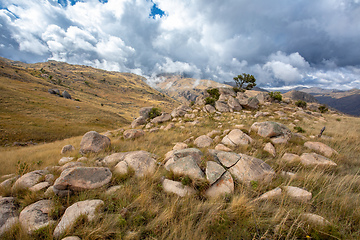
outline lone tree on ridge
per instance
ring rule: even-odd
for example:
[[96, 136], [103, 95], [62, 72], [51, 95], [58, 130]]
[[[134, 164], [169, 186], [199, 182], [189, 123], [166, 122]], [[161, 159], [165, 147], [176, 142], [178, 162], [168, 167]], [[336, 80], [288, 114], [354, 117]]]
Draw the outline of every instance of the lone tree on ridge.
[[245, 90], [249, 90], [256, 86], [255, 80], [256, 82], [256, 80], [254, 76], [249, 74], [243, 73], [242, 75], [238, 75], [238, 76], [233, 78], [237, 86], [235, 90], [244, 92]]

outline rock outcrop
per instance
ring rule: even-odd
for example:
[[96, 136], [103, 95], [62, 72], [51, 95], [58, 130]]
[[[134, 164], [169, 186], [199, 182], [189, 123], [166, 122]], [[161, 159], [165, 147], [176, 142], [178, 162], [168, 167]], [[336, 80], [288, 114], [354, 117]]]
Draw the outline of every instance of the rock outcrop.
[[109, 138], [100, 134], [95, 131], [90, 131], [85, 134], [82, 139], [80, 145], [80, 152], [81, 154], [92, 153], [97, 153], [105, 149], [111, 145], [111, 142]]

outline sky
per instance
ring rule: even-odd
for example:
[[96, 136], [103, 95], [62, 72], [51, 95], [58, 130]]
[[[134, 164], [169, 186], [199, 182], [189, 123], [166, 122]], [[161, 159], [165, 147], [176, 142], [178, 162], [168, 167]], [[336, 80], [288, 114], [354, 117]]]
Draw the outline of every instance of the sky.
[[147, 78], [149, 83], [160, 80], [155, 76], [161, 73], [177, 73], [200, 79], [209, 79], [219, 82], [231, 82], [236, 75], [246, 73], [254, 75], [258, 86], [269, 89], [286, 88], [301, 86], [345, 90], [360, 87], [360, 0], [220, 0], [82, 0], [0, 0], [0, 56], [14, 60], [30, 63], [52, 60], [62, 61], [72, 64], [81, 64], [112, 71], [129, 72], [141, 75]]

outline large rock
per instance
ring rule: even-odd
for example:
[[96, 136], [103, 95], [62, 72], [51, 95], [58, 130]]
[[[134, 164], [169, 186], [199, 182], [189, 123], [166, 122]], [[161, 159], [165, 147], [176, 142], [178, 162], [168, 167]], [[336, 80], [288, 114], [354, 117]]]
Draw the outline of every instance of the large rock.
[[50, 216], [49, 215], [52, 209], [53, 205], [51, 200], [41, 200], [39, 201], [34, 203], [24, 208], [21, 212], [19, 217], [19, 221], [22, 228], [23, 229], [29, 234], [31, 234], [40, 229], [49, 226], [49, 225], [54, 223], [54, 221], [50, 220]]
[[185, 105], [182, 105], [172, 111], [171, 115], [173, 118], [178, 117], [182, 117], [188, 112], [192, 110], [191, 108]]
[[331, 157], [334, 154], [338, 154], [337, 151], [336, 151], [332, 148], [323, 143], [319, 142], [313, 142], [309, 141], [304, 143], [304, 146], [308, 148], [316, 151], [322, 154], [327, 157]]
[[80, 152], [81, 154], [92, 153], [97, 153], [105, 149], [111, 145], [111, 142], [109, 138], [105, 136], [101, 135], [95, 131], [90, 131], [85, 134], [82, 139], [80, 145]]
[[267, 93], [263, 92], [265, 93], [260, 93], [255, 96], [259, 101], [260, 104], [263, 104], [267, 102], [271, 102], [271, 96], [270, 98], [269, 93], [265, 92]]
[[131, 128], [135, 128], [139, 126], [143, 125], [147, 123], [147, 118], [143, 117], [145, 116], [141, 116], [137, 118], [131, 123]]
[[168, 113], [162, 113], [161, 115], [152, 119], [151, 122], [152, 123], [156, 124], [157, 123], [161, 123], [166, 122], [171, 120], [171, 115]]
[[112, 174], [109, 168], [97, 167], [77, 167], [75, 168], [71, 168], [64, 170], [61, 174], [59, 178], [57, 178], [53, 186], [54, 192], [58, 195], [65, 195], [71, 192], [68, 191], [80, 191], [97, 188], [101, 187], [110, 182]]
[[200, 136], [194, 140], [194, 143], [197, 147], [202, 148], [209, 147], [213, 142], [212, 138], [208, 137], [207, 135], [203, 135], [201, 136]]
[[191, 156], [185, 156], [187, 157], [180, 158], [175, 161], [167, 166], [169, 170], [178, 175], [186, 175], [190, 177], [190, 178], [194, 180], [198, 179], [202, 179], [204, 178], [204, 174], [200, 168], [197, 164], [195, 159]]
[[125, 152], [122, 152], [118, 153], [114, 153], [105, 157], [102, 161], [102, 163], [106, 166], [113, 166], [115, 165], [124, 159], [124, 157], [129, 153]]
[[221, 142], [222, 143], [226, 145], [231, 146], [247, 145], [253, 142], [252, 138], [248, 136], [248, 135], [244, 133], [239, 129], [233, 129], [230, 133], [223, 138]]
[[284, 193], [290, 197], [291, 199], [302, 202], [306, 202], [311, 200], [312, 196], [313, 195], [309, 192], [303, 189], [297, 187], [289, 186], [285, 186], [284, 188], [283, 186]]
[[300, 161], [300, 156], [295, 154], [289, 153], [285, 153], [282, 158], [282, 160], [283, 160], [289, 163], [292, 163]]
[[231, 109], [233, 109], [233, 111], [238, 111], [242, 110], [242, 107], [237, 99], [233, 97], [229, 97], [228, 100], [228, 104]]
[[206, 196], [212, 198], [220, 197], [221, 196], [227, 194], [232, 194], [234, 191], [234, 182], [232, 177], [230, 173], [226, 171], [221, 177], [220, 179], [219, 179], [214, 183], [210, 187], [205, 193]]
[[218, 179], [220, 179], [225, 172], [226, 171], [222, 166], [217, 163], [213, 161], [208, 161], [206, 164], [206, 177], [210, 184], [211, 185], [215, 183]]
[[215, 161], [219, 163], [223, 166], [227, 168], [229, 168], [235, 165], [241, 158], [241, 156], [240, 155], [233, 152], [220, 151], [211, 149], [209, 152], [214, 158]]
[[67, 99], [71, 99], [71, 96], [65, 89], [62, 94], [63, 98]]
[[121, 174], [125, 174], [128, 172], [129, 166], [135, 172], [135, 176], [140, 177], [141, 177], [148, 174], [153, 174], [156, 170], [156, 165], [157, 167], [156, 161], [154, 155], [148, 152], [144, 151], [136, 151], [132, 152], [128, 152], [124, 157], [123, 161], [120, 161], [115, 167], [115, 168], [114, 172], [117, 173]]
[[145, 119], [149, 118], [149, 114], [153, 108], [154, 107], [144, 107], [139, 110], [139, 115], [145, 118]]
[[37, 170], [25, 174], [18, 179], [16, 181], [14, 185], [13, 186], [13, 190], [16, 190], [27, 189], [35, 185], [41, 181], [48, 172], [44, 170]]
[[228, 104], [226, 102], [220, 101], [216, 101], [215, 103], [215, 107], [217, 111], [222, 112], [230, 112], [230, 108]]
[[4, 181], [0, 183], [0, 188], [2, 189], [6, 189], [11, 188], [11, 187], [14, 183], [20, 176], [14, 176], [10, 178], [5, 180]]
[[73, 227], [73, 225], [80, 216], [84, 216], [90, 221], [94, 220], [96, 216], [95, 214], [99, 207], [100, 207], [105, 203], [101, 200], [84, 200], [86, 201], [82, 201], [74, 203], [74, 204], [67, 208], [59, 223], [58, 224], [55, 229], [53, 235], [56, 238], [58, 238], [67, 231]]
[[202, 158], [203, 154], [199, 149], [193, 148], [187, 148], [185, 149], [179, 150], [175, 150], [168, 152], [165, 156], [165, 162], [166, 160], [165, 167], [168, 171], [169, 170], [168, 167], [169, 164], [173, 163], [179, 159], [188, 156], [192, 156], [192, 157], [198, 165], [201, 165]]
[[245, 109], [254, 110], [259, 108], [259, 104], [260, 104], [259, 100], [255, 97], [250, 97], [252, 98], [248, 98], [246, 102], [242, 101], [239, 101], [240, 103]]
[[203, 111], [206, 112], [211, 113], [215, 113], [216, 111], [216, 109], [211, 105], [208, 104], [204, 106]]
[[61, 153], [62, 154], [64, 154], [68, 152], [75, 151], [75, 147], [71, 145], [66, 145], [62, 148]]
[[280, 123], [268, 121], [264, 122], [260, 122], [262, 123], [255, 122], [251, 127], [251, 131], [253, 131], [255, 132], [262, 137], [266, 138], [267, 137], [272, 138], [270, 137], [286, 136], [290, 136], [291, 138], [291, 131], [284, 125]]
[[317, 166], [332, 167], [337, 166], [337, 164], [329, 159], [321, 155], [314, 153], [303, 153], [300, 157], [300, 162], [305, 166]]
[[232, 167], [228, 170], [234, 177], [237, 180], [244, 183], [249, 183], [252, 181], [262, 181], [267, 182], [271, 181], [275, 174], [274, 170], [266, 163], [259, 159], [243, 154], [239, 154], [241, 157], [239, 161]]
[[17, 224], [18, 220], [18, 212], [17, 214], [18, 207], [17, 205], [14, 197], [0, 197], [0, 236], [1, 236], [10, 229]]
[[181, 182], [174, 181], [166, 179], [163, 182], [163, 187], [164, 191], [169, 193], [173, 193], [179, 196], [183, 197], [187, 195], [190, 195], [195, 194], [195, 190], [192, 188], [188, 186], [183, 185]]
[[219, 93], [223, 95], [226, 95], [234, 97], [236, 96], [235, 90], [234, 92], [233, 88], [227, 88], [222, 87], [220, 88], [219, 89]]
[[138, 138], [144, 136], [145, 132], [143, 130], [139, 129], [131, 129], [124, 131], [123, 135], [125, 139], [133, 139]]

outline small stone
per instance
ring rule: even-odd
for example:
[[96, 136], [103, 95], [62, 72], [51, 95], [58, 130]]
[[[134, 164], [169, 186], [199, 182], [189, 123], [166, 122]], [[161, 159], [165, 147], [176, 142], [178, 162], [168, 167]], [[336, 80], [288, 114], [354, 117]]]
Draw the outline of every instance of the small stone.
[[197, 147], [202, 148], [209, 147], [213, 142], [213, 140], [209, 137], [205, 135], [202, 135], [195, 139], [194, 143]]
[[304, 166], [320, 166], [329, 167], [333, 167], [337, 166], [337, 164], [329, 159], [321, 155], [314, 153], [304, 153], [300, 156], [300, 160], [301, 162]]
[[316, 151], [322, 154], [327, 157], [331, 157], [334, 154], [339, 154], [335, 150], [325, 144], [324, 144], [320, 142], [313, 142], [309, 141], [304, 143], [304, 146], [308, 148]]
[[285, 153], [282, 158], [282, 160], [283, 160], [289, 163], [293, 163], [295, 162], [300, 161], [300, 156], [299, 156], [295, 154], [289, 153]]
[[305, 202], [310, 201], [312, 197], [312, 194], [309, 192], [303, 189], [296, 187], [290, 186], [286, 186], [284, 187], [283, 188], [284, 192], [291, 198], [298, 201]]
[[230, 152], [233, 150], [229, 148], [222, 144], [219, 144], [215, 146], [215, 150], [221, 151]]
[[123, 186], [117, 185], [115, 186], [113, 186], [106, 190], [105, 194], [107, 195], [111, 195], [122, 188], [123, 188]]
[[188, 186], [183, 185], [181, 182], [174, 181], [166, 179], [163, 182], [163, 187], [164, 191], [169, 193], [173, 193], [181, 197], [183, 197], [187, 195], [190, 195], [195, 194], [195, 190]]
[[186, 143], [180, 142], [178, 144], [177, 142], [173, 148], [173, 150], [180, 150], [188, 148], [188, 145]]
[[125, 131], [124, 131], [123, 135], [125, 139], [134, 139], [144, 136], [145, 132], [143, 130], [139, 129], [130, 129]]
[[42, 190], [50, 186], [51, 185], [47, 182], [43, 182], [39, 183], [29, 188], [29, 190], [33, 192], [37, 192]]
[[276, 156], [276, 150], [274, 146], [270, 143], [267, 143], [264, 148], [264, 152], [265, 151], [269, 153], [274, 157]]
[[64, 154], [68, 152], [75, 151], [75, 147], [71, 145], [66, 145], [62, 148], [61, 153], [62, 154]]
[[59, 161], [58, 163], [59, 165], [63, 165], [70, 162], [74, 160], [74, 157], [62, 157]]
[[311, 224], [323, 227], [331, 225], [331, 223], [329, 221], [322, 217], [318, 215], [310, 213], [302, 213], [300, 217], [302, 220], [307, 222]]
[[282, 192], [281, 188], [278, 187], [274, 189], [263, 194], [256, 199], [254, 200], [266, 200], [274, 198], [281, 196]]

